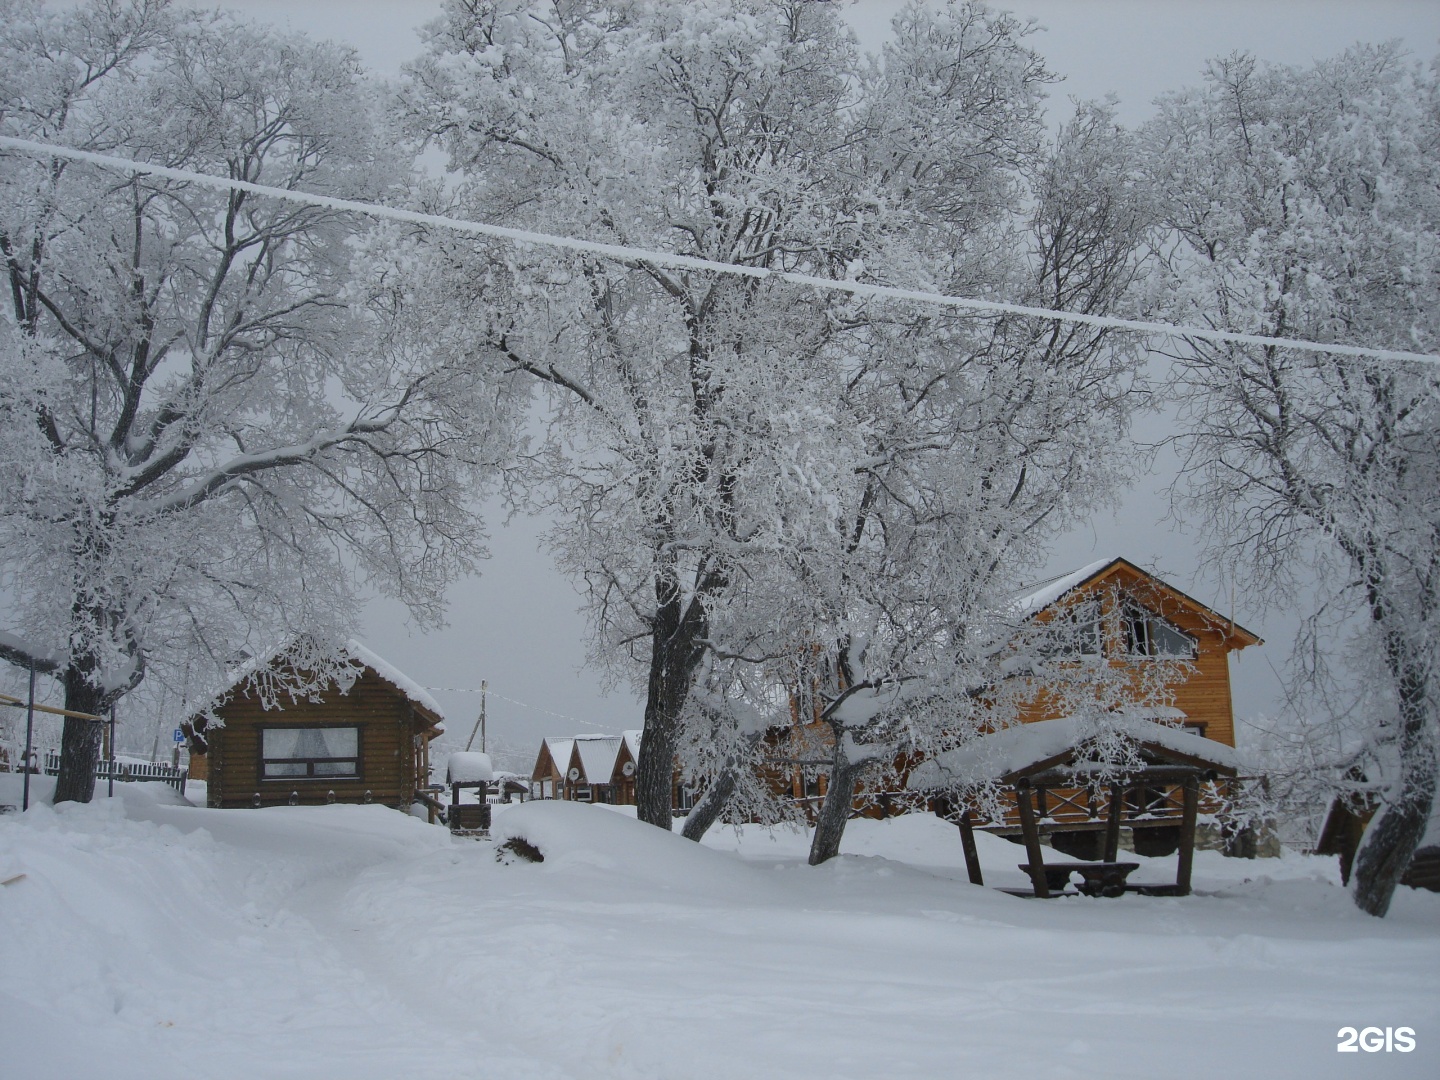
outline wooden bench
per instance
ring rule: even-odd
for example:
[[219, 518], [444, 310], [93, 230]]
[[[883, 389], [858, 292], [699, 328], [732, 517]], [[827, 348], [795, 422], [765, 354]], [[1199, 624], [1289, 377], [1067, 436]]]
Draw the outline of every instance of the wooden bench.
[[[1052, 894], [1059, 894], [1065, 889], [1072, 873], [1081, 873], [1083, 880], [1079, 889], [1084, 895], [1112, 897], [1122, 895], [1126, 890], [1126, 878], [1141, 864], [1128, 862], [1060, 862], [1042, 864], [1047, 886]], [[1019, 864], [1019, 868], [1027, 874], [1031, 873], [1031, 864]]]

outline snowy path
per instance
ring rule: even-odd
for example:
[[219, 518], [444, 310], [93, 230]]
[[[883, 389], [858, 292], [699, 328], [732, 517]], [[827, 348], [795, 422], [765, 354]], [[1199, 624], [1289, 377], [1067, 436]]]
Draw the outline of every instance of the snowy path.
[[[1265, 1075], [1434, 1077], [1440, 1069], [1440, 897], [1404, 891], [1384, 923], [1356, 914], [1320, 859], [1244, 863], [1202, 853], [1195, 873], [1205, 897], [1028, 902], [964, 884], [954, 831], [929, 818], [854, 823], [846, 857], [819, 869], [804, 866], [801, 836], [720, 832], [702, 849], [595, 808], [548, 804], [507, 810], [496, 827], [527, 834], [548, 853], [545, 864], [497, 864], [492, 843], [464, 841], [382, 808], [332, 807], [220, 812], [166, 805], [139, 796], [0, 820], [0, 876], [27, 875], [0, 894], [0, 1075], [39, 1079], [102, 1072], [108, 1077], [391, 1077], [403, 1075], [641, 1078], [824, 1077]], [[1337, 1055], [1335, 1033], [1344, 1024], [1415, 1027], [1414, 1054]], [[982, 837], [986, 872], [1018, 880], [1017, 847]]]

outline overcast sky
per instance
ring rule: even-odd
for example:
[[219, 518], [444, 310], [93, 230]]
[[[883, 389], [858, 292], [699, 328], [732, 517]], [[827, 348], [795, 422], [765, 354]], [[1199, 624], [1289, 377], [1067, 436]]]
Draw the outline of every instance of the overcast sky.
[[[491, 558], [482, 577], [454, 589], [449, 629], [424, 635], [410, 632], [403, 611], [386, 602], [374, 602], [359, 633], [370, 646], [426, 686], [445, 688], [435, 692], [447, 712], [451, 737], [464, 741], [478, 712], [480, 682], [487, 679], [490, 746], [507, 766], [530, 769], [541, 736], [640, 727], [643, 702], [625, 687], [603, 696], [598, 674], [585, 666], [584, 628], [575, 591], [551, 567], [534, 521], [492, 522]], [[1433, 0], [1018, 0], [1005, 6], [1045, 28], [1031, 40], [1063, 81], [1052, 90], [1052, 101], [1117, 94], [1125, 122], [1144, 120], [1156, 95], [1198, 81], [1207, 59], [1244, 49], [1267, 61], [1304, 65], [1358, 42], [1400, 38], [1414, 55], [1428, 60], [1440, 51], [1440, 2]], [[1055, 545], [1049, 568], [1057, 573], [1108, 555], [1123, 555], [1149, 568], [1268, 639], [1233, 660], [1238, 718], [1274, 712], [1280, 703], [1274, 668], [1284, 664], [1295, 629], [1293, 618], [1259, 609], [1228, 584], [1198, 574], [1195, 530], [1167, 520], [1163, 491], [1175, 464], [1162, 456], [1115, 511], [1102, 513]], [[261, 20], [353, 44], [373, 71], [393, 77], [420, 46], [414, 29], [439, 13], [440, 0], [242, 0], [224, 5]], [[857, 0], [847, 11], [865, 49], [876, 49], [898, 4], [884, 0]], [[1166, 433], [1153, 423], [1144, 432], [1152, 437]]]

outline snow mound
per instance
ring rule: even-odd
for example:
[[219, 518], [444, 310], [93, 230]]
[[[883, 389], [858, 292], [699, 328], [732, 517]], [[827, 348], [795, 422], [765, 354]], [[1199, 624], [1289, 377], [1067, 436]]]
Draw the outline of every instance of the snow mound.
[[646, 884], [662, 893], [682, 891], [735, 899], [755, 898], [757, 890], [769, 892], [771, 881], [757, 869], [728, 855], [602, 807], [564, 801], [538, 800], [511, 807], [497, 817], [490, 836], [498, 847], [517, 837], [540, 849], [546, 873], [598, 872], [634, 884]]

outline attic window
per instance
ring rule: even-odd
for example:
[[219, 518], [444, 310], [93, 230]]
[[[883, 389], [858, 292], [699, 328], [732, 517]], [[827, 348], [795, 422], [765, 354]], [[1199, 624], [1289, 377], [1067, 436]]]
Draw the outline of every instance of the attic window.
[[1194, 658], [1197, 654], [1196, 640], [1158, 616], [1136, 605], [1127, 605], [1124, 610], [1123, 626], [1126, 655], [1135, 656], [1170, 658]]
[[1098, 601], [1092, 599], [1068, 608], [1056, 615], [1047, 626], [1052, 636], [1042, 644], [1041, 654], [1048, 657], [1098, 656], [1102, 653], [1101, 610]]
[[322, 779], [356, 778], [360, 777], [359, 727], [313, 726], [267, 727], [262, 730], [261, 751], [261, 778], [266, 779]]

